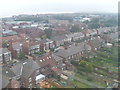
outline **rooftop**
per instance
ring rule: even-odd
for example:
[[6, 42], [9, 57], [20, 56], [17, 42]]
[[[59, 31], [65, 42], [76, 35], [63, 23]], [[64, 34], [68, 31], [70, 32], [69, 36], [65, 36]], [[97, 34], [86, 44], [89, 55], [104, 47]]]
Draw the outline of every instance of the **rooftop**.
[[16, 65], [12, 67], [13, 72], [17, 75], [21, 75], [22, 77], [26, 78], [26, 79], [30, 77], [30, 76], [36, 69], [40, 69], [39, 68], [38, 64], [34, 61], [30, 59], [28, 60], [24, 60], [26, 61], [21, 62]]
[[11, 52], [6, 48], [0, 48], [0, 54]]

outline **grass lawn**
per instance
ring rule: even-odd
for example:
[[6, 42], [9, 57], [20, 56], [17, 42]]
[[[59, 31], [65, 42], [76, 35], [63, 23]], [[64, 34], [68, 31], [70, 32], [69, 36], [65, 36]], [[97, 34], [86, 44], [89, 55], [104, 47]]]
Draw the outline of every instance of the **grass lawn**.
[[73, 80], [74, 85], [75, 85], [79, 88], [92, 88], [90, 86], [83, 83], [79, 81], [75, 80]]
[[75, 74], [76, 77], [83, 79], [88, 80], [88, 78], [91, 78], [92, 80], [89, 82], [97, 84], [101, 86], [106, 87], [106, 85], [99, 81], [97, 81], [95, 80], [90, 77], [84, 76], [79, 74]]
[[79, 78], [86, 79], [86, 81], [88, 77], [86, 76], [84, 76], [79, 74], [75, 74], [75, 76]]
[[[99, 75], [103, 75], [108, 77], [109, 78], [114, 79], [114, 76], [110, 75], [107, 70], [108, 69], [104, 70], [99, 68], [99, 70], [95, 70], [95, 68], [96, 67], [105, 67], [114, 72], [118, 72], [117, 66], [118, 64], [118, 59], [117, 61], [118, 57], [118, 49], [117, 47], [113, 47], [111, 48], [104, 48], [102, 52], [102, 50], [97, 52], [96, 54], [97, 54], [95, 58], [93, 57], [94, 58], [89, 58], [87, 61], [85, 58], [84, 62], [88, 65], [94, 66], [92, 67], [94, 68], [93, 72], [95, 71], [95, 73], [97, 73]], [[78, 68], [77, 69], [78, 72], [74, 72], [77, 74], [75, 76], [82, 79], [89, 80], [90, 78], [93, 79], [89, 81], [89, 82], [100, 85], [101, 86], [106, 87], [106, 84], [105, 84], [100, 81], [94, 79], [93, 77], [89, 76], [90, 77], [83, 75], [82, 75], [78, 73], [79, 71], [83, 71], [84, 73], [84, 71], [81, 66], [80, 67], [78, 63], [78, 65], [76, 64], [74, 65]], [[77, 85], [77, 87], [83, 88], [88, 86], [89, 85], [85, 86], [83, 85], [87, 85], [78, 81], [76, 81], [74, 80], [75, 85]], [[84, 66], [84, 63], [83, 64]]]
[[105, 63], [104, 66], [108, 67], [110, 71], [118, 73], [118, 68], [113, 65], [114, 64], [109, 63]]
[[51, 88], [57, 88], [57, 87], [53, 85]]

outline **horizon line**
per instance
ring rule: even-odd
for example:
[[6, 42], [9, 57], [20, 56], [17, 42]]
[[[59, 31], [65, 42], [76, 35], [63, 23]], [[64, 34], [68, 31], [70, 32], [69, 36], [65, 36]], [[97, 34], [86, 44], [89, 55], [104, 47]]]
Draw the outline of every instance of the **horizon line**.
[[117, 14], [119, 12], [104, 12], [98, 11], [95, 11], [91, 12], [46, 12], [32, 13], [22, 13], [8, 16], [3, 17], [2, 15], [0, 18], [7, 18], [15, 16], [24, 15], [39, 15], [42, 14], [40, 15], [44, 14], [42, 15], [47, 14], [70, 14], [81, 13], [94, 14], [108, 14], [106, 13], [111, 14], [109, 13], [113, 14]]

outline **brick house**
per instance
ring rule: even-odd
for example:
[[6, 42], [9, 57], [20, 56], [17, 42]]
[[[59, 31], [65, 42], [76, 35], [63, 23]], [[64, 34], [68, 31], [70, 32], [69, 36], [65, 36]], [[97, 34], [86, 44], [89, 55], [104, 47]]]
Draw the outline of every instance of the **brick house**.
[[74, 41], [79, 40], [84, 38], [85, 36], [83, 33], [79, 32], [75, 33], [68, 34], [66, 35], [68, 39], [71, 39], [69, 40]]
[[21, 51], [22, 53], [22, 43], [11, 43], [9, 47], [7, 48], [11, 51], [12, 55], [13, 58], [18, 58], [20, 53]]
[[64, 67], [63, 58], [62, 58], [58, 56], [53, 53], [52, 52], [51, 57], [54, 57], [52, 58], [56, 61], [57, 65], [56, 63], [57, 67], [58, 68], [62, 70], [64, 69]]
[[56, 55], [63, 58], [65, 64], [70, 64], [72, 60], [78, 60], [78, 62], [81, 58], [81, 56], [83, 56], [85, 51], [88, 51], [88, 53], [91, 49], [92, 48], [88, 45], [84, 43], [82, 43], [78, 45], [73, 45], [69, 46], [64, 49], [61, 49], [57, 52], [54, 54]]
[[17, 36], [19, 35], [12, 35], [14, 36], [9, 36], [0, 38], [0, 41], [1, 39], [3, 43], [6, 42], [13, 40], [16, 40], [21, 38]]
[[99, 49], [105, 45], [105, 40], [99, 37], [94, 37], [96, 38], [91, 38], [93, 39], [89, 40], [88, 44], [91, 46], [93, 51]]
[[40, 43], [38, 42], [31, 42], [33, 41], [29, 42], [31, 41], [25, 41], [27, 42], [23, 43], [23, 52], [27, 55], [33, 55], [34, 53], [38, 53], [40, 50]]
[[85, 37], [89, 37], [95, 35], [97, 35], [97, 30], [93, 29], [91, 30], [87, 29], [89, 30], [86, 30], [82, 32], [85, 36]]
[[58, 47], [65, 44], [66, 41], [67, 43], [67, 39], [66, 35], [62, 34], [64, 35], [59, 35], [51, 38], [52, 41], [54, 41], [55, 47]]
[[116, 27], [101, 27], [97, 29], [97, 33], [100, 35], [102, 35], [106, 33], [113, 32], [117, 32], [118, 30], [118, 28]]
[[[54, 59], [55, 57], [53, 57], [53, 55], [49, 54], [48, 53], [45, 55], [41, 57], [37, 57], [37, 58], [35, 58], [35, 61], [39, 64], [40, 67], [42, 67], [40, 68], [40, 72], [45, 75], [46, 77], [55, 77], [57, 72], [55, 72], [52, 70], [57, 69], [58, 71], [59, 67], [58, 67], [59, 66], [55, 59]], [[58, 66], [57, 65], [58, 65]]]
[[1, 73], [2, 71], [2, 86], [3, 90], [5, 88], [21, 88], [19, 87], [20, 85], [19, 81], [14, 77], [16, 77], [14, 73], [11, 69], [12, 68], [10, 68], [7, 66], [3, 66], [2, 69]]
[[11, 51], [10, 51], [6, 48], [0, 48], [0, 63], [3, 64], [1, 63], [6, 63], [12, 60], [12, 58]]
[[30, 88], [35, 87], [36, 87], [36, 82], [37, 82], [36, 78], [39, 74], [40, 76], [40, 73], [39, 68], [40, 68], [36, 62], [32, 60], [28, 59], [30, 60], [26, 60], [24, 61], [19, 63], [11, 68], [17, 77], [19, 77], [20, 85], [22, 87]]
[[52, 40], [48, 39], [42, 39], [40, 42], [40, 48], [44, 50], [49, 50], [55, 47], [54, 42]]

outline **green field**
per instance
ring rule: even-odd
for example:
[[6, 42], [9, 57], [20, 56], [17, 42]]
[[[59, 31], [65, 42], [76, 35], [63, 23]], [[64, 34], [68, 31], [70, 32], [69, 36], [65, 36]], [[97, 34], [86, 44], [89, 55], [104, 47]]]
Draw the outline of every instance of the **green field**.
[[73, 80], [74, 86], [75, 84], [77, 88], [92, 88], [90, 86], [83, 83], [79, 81], [75, 80]]

